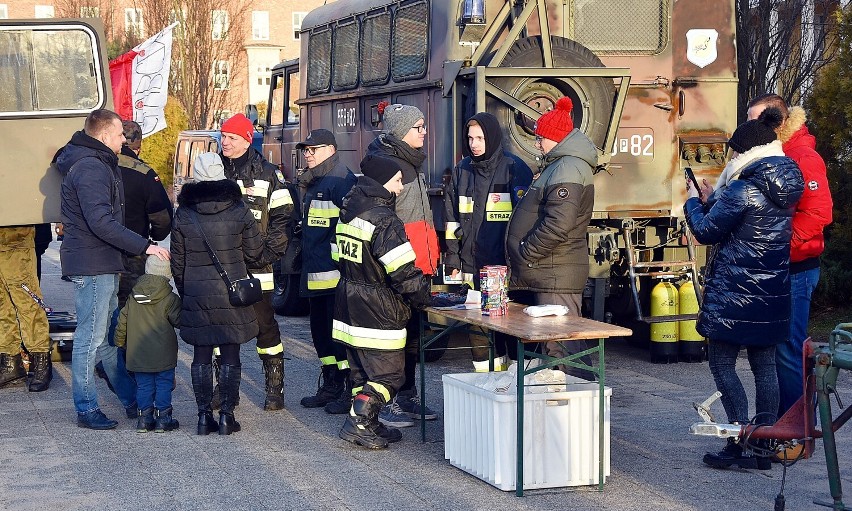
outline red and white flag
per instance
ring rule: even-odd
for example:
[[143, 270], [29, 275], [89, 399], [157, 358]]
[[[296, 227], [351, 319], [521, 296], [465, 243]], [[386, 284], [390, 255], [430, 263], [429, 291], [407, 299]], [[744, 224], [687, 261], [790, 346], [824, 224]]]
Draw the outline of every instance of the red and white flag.
[[168, 81], [170, 69], [172, 42], [172, 30], [178, 23], [176, 22], [109, 63], [115, 110], [123, 119], [136, 121], [142, 128], [143, 138], [166, 128], [165, 107], [168, 96]]

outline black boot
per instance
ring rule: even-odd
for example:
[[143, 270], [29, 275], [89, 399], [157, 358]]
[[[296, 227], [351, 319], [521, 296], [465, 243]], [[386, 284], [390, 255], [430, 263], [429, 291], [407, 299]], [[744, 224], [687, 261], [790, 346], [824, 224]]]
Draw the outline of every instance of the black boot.
[[303, 407], [312, 408], [323, 407], [339, 398], [343, 385], [339, 378], [340, 372], [335, 364], [331, 364], [322, 366], [320, 378], [322, 383], [319, 385], [315, 395], [302, 398], [300, 403]]
[[284, 408], [283, 390], [284, 380], [283, 356], [279, 357], [269, 358], [262, 360], [263, 368], [265, 376], [265, 386], [266, 394], [264, 406], [264, 410], [280, 410]]
[[27, 375], [27, 373], [23, 366], [22, 358], [20, 352], [14, 355], [6, 354], [0, 354], [0, 388], [11, 384], [15, 384], [25, 379]]
[[372, 449], [388, 448], [388, 440], [377, 434], [378, 416], [379, 411], [383, 405], [383, 400], [378, 397], [360, 392], [353, 400], [350, 412], [339, 433], [339, 437], [350, 442]]
[[218, 430], [218, 422], [214, 419], [211, 406], [213, 387], [213, 364], [191, 364], [191, 374], [192, 384], [198, 409], [198, 418], [197, 435], [207, 435]]
[[729, 438], [724, 449], [716, 453], [706, 453], [703, 459], [704, 463], [714, 468], [723, 469], [728, 469], [735, 465], [742, 469], [753, 469], [757, 468], [757, 459], [749, 454], [744, 452], [741, 444], [736, 442], [733, 438]]
[[50, 352], [32, 352], [30, 356], [31, 363], [30, 367], [32, 374], [28, 388], [29, 392], [39, 392], [47, 390], [52, 379], [52, 364], [50, 358]]
[[221, 401], [219, 384], [220, 362], [220, 356], [214, 356], [212, 365], [213, 369], [213, 377], [214, 385], [212, 394], [211, 399], [211, 410], [216, 410], [220, 409]]
[[175, 419], [172, 418], [172, 407], [169, 407], [162, 410], [157, 409], [157, 415], [154, 432], [161, 433], [175, 430], [179, 428], [179, 422]]
[[241, 376], [241, 365], [234, 365], [222, 364], [220, 370], [220, 390], [222, 397], [218, 429], [219, 435], [228, 435], [241, 430], [240, 424], [235, 420], [233, 412], [239, 397], [239, 391]]
[[339, 371], [338, 376], [341, 380], [341, 386], [342, 388], [337, 398], [324, 406], [325, 412], [331, 414], [344, 414], [349, 413], [352, 405], [353, 396], [352, 395], [352, 384], [349, 376], [351, 371], [347, 369], [348, 370]]
[[387, 427], [383, 424], [377, 421], [374, 431], [376, 434], [385, 439], [389, 443], [394, 443], [400, 441], [402, 438], [402, 434], [400, 430], [396, 428], [391, 428]]
[[136, 433], [146, 433], [153, 430], [155, 428], [154, 409], [152, 406], [147, 408], [138, 410], [138, 417], [136, 425]]

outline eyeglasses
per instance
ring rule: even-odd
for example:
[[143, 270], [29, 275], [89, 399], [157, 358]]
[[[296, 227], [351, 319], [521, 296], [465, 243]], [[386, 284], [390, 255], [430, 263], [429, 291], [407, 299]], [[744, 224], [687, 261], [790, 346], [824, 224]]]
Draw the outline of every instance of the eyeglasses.
[[302, 148], [302, 150], [303, 154], [312, 155], [314, 155], [317, 149], [329, 146], [327, 145], [317, 145], [319, 146], [314, 146], [306, 147]]
[[416, 129], [418, 132], [419, 133], [424, 133], [427, 131], [427, 127], [424, 123], [423, 125], [416, 126], [412, 126], [411, 130], [412, 129]]

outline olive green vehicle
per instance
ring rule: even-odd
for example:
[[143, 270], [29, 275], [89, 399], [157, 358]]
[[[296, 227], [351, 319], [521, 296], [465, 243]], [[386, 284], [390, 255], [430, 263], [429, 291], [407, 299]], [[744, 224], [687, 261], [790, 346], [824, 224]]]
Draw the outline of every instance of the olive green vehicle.
[[0, 136], [0, 225], [6, 226], [60, 221], [60, 193], [61, 175], [50, 166], [55, 153], [70, 140], [72, 134], [82, 129], [87, 115], [93, 110], [113, 107], [108, 78], [104, 73], [108, 68], [101, 20], [87, 19], [30, 19], [25, 20], [0, 20]]
[[[735, 129], [737, 80], [734, 1], [675, 0], [339, 0], [313, 10], [302, 20], [301, 59], [283, 62], [273, 69], [263, 153], [291, 176], [303, 164], [294, 146], [313, 128], [333, 129], [342, 161], [355, 170], [369, 143], [380, 133], [380, 102], [414, 104], [425, 113], [429, 131], [426, 140], [426, 177], [438, 206], [443, 183], [462, 156], [464, 122], [475, 112], [489, 111], [501, 120], [508, 149], [524, 158], [533, 169], [538, 165], [533, 126], [541, 113], [551, 109], [562, 95], [573, 99], [575, 125], [589, 136], [599, 149], [600, 165], [595, 177], [595, 213], [588, 233], [592, 274], [585, 292], [587, 315], [623, 323], [637, 318], [648, 320], [647, 296], [654, 279], [664, 275], [697, 277], [704, 250], [694, 250], [681, 218], [685, 192], [684, 169], [690, 166], [698, 177], [714, 182], [725, 163], [727, 137]], [[444, 225], [440, 207], [433, 207], [438, 227]]]

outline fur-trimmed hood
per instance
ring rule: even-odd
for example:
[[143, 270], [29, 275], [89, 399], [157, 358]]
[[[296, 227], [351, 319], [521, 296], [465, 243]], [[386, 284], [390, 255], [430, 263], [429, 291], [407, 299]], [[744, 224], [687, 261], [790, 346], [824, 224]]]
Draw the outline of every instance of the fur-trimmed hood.
[[796, 132], [800, 130], [805, 124], [807, 120], [807, 115], [804, 109], [798, 105], [790, 109], [788, 113], [788, 117], [778, 131], [778, 137], [782, 144], [788, 142]]
[[238, 185], [229, 179], [197, 182], [184, 184], [177, 199], [179, 206], [192, 208], [201, 214], [214, 214], [224, 210], [242, 201], [242, 194]]

